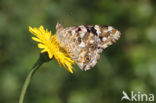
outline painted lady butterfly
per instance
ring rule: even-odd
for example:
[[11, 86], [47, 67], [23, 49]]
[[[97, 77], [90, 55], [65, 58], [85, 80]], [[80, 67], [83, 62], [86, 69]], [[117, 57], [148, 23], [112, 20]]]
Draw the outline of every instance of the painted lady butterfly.
[[64, 29], [62, 25], [58, 23], [56, 26], [56, 32], [58, 40], [63, 48], [66, 50], [69, 55], [81, 69], [85, 71], [93, 67], [97, 62], [100, 57], [100, 54], [103, 50], [104, 49], [111, 45], [111, 44], [116, 42], [116, 40], [118, 40], [120, 36], [120, 32], [116, 29], [111, 26], [95, 25], [86, 25], [74, 26], [65, 28]]

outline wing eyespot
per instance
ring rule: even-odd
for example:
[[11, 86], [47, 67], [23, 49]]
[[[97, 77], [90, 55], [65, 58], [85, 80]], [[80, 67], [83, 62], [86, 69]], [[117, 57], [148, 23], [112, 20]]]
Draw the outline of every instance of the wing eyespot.
[[88, 55], [86, 55], [85, 58], [85, 62], [88, 63], [91, 59], [92, 58]]
[[91, 50], [95, 50], [97, 47], [97, 45], [95, 44], [90, 44], [90, 46]]

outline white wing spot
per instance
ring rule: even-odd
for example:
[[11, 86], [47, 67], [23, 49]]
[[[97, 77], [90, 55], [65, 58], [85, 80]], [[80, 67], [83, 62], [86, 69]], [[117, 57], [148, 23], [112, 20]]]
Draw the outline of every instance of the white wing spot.
[[82, 25], [78, 27], [82, 28], [81, 29], [80, 33], [81, 32], [87, 32], [87, 29]]
[[82, 33], [80, 33], [80, 37], [83, 38], [85, 34], [84, 32]]
[[75, 34], [75, 30], [72, 30], [72, 36]]
[[107, 44], [105, 44], [101, 47], [106, 48], [108, 47]]
[[78, 45], [83, 48], [85, 47], [85, 43], [83, 42], [82, 42]]
[[101, 32], [99, 26], [98, 25], [95, 25], [94, 29], [95, 28], [97, 32], [96, 32], [99, 36]]
[[106, 41], [107, 39], [108, 38], [104, 37], [103, 36], [102, 41]]
[[90, 43], [94, 43], [94, 40], [90, 40]]
[[112, 31], [113, 28], [110, 26], [108, 27], [108, 31]]
[[116, 31], [115, 35], [114, 33], [114, 38], [117, 39], [119, 38], [119, 31]]

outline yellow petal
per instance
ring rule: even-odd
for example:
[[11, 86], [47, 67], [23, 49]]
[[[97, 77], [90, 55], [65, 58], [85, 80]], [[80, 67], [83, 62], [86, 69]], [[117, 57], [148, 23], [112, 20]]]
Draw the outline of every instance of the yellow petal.
[[34, 41], [41, 42], [41, 40], [35, 37], [32, 37], [32, 38]]
[[47, 52], [47, 49], [43, 49], [42, 51], [41, 49], [41, 53]]
[[29, 30], [33, 35], [38, 36], [39, 34], [37, 28], [33, 28], [29, 26]]
[[53, 55], [49, 50], [48, 52], [48, 53], [50, 60], [53, 56]]
[[44, 29], [45, 28], [41, 25], [39, 28], [39, 30], [43, 31]]
[[67, 68], [67, 70], [73, 74], [73, 71], [70, 65], [68, 65]]
[[46, 48], [46, 46], [42, 44], [38, 44], [38, 48], [42, 48], [40, 49]]
[[29, 26], [29, 30], [33, 35], [33, 28]]

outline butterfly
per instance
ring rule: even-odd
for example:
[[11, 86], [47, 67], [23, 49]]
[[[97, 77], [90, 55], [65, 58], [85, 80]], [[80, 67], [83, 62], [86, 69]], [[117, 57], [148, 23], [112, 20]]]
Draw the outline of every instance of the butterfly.
[[59, 42], [61, 47], [65, 49], [70, 57], [80, 68], [81, 69], [85, 71], [95, 66], [100, 57], [100, 53], [106, 48], [117, 41], [120, 37], [120, 32], [116, 29], [111, 26], [97, 25], [85, 25], [73, 26], [65, 28], [61, 25], [62, 24], [57, 23], [56, 28], [56, 32], [57, 38]]

